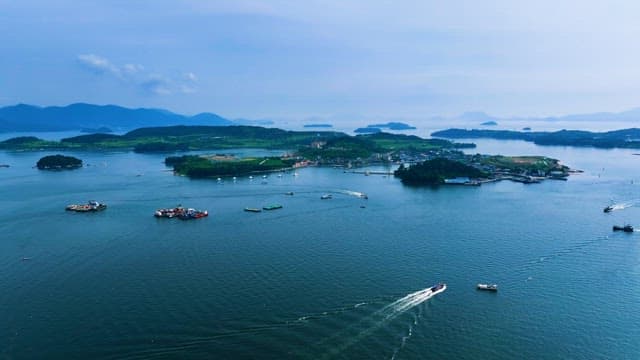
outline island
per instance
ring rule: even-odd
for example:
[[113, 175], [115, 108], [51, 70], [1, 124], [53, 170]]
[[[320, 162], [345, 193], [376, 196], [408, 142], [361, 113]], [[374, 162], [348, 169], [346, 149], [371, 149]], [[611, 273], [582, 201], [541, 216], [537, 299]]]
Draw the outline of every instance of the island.
[[176, 174], [183, 175], [194, 178], [207, 178], [254, 174], [292, 169], [296, 166], [301, 166], [295, 158], [291, 157], [274, 157], [252, 158], [237, 158], [233, 156], [223, 155], [204, 156], [188, 155], [177, 157], [167, 157], [164, 163], [168, 166], [172, 166]]
[[302, 127], [307, 128], [331, 128], [334, 126], [330, 124], [306, 124]]
[[472, 185], [477, 186], [484, 183], [507, 180], [528, 184], [541, 182], [546, 179], [566, 180], [571, 171], [568, 167], [561, 164], [558, 160], [541, 156], [517, 156], [483, 155], [479, 154], [468, 155], [459, 153], [448, 153], [444, 156], [430, 159], [423, 162], [413, 164], [407, 167], [403, 164], [394, 172], [395, 176], [400, 178], [403, 183], [413, 185]]
[[392, 130], [412, 130], [416, 129], [416, 127], [400, 122], [386, 122], [388, 123], [376, 124], [369, 125], [366, 127], [371, 128], [387, 129]]
[[379, 133], [382, 132], [382, 129], [374, 127], [366, 127], [362, 128], [358, 128], [354, 130], [354, 133], [359, 134]]
[[499, 124], [495, 121], [486, 121], [482, 123], [479, 125], [486, 126], [496, 126]]
[[82, 160], [71, 156], [66, 156], [57, 154], [59, 155], [51, 155], [43, 157], [38, 161], [36, 165], [38, 169], [43, 170], [53, 170], [76, 169], [82, 167], [83, 163]]
[[82, 128], [81, 131], [83, 133], [111, 133], [114, 131], [113, 130], [107, 127], [101, 126], [103, 127], [93, 128]]
[[596, 132], [573, 130], [563, 130], [552, 132], [533, 132], [529, 131], [523, 132], [504, 130], [485, 130], [449, 129], [435, 132], [430, 135], [438, 138], [459, 139], [486, 138], [509, 140], [522, 140], [532, 142], [538, 145], [553, 145], [602, 148], [640, 148], [640, 128], [625, 129], [605, 132]]
[[403, 164], [394, 172], [394, 176], [400, 178], [403, 183], [413, 185], [437, 185], [444, 184], [450, 179], [456, 179], [465, 183], [470, 183], [470, 178], [484, 178], [488, 176], [485, 173], [478, 169], [458, 161], [451, 160], [444, 158], [436, 158], [431, 160], [427, 160], [423, 162], [406, 167]]

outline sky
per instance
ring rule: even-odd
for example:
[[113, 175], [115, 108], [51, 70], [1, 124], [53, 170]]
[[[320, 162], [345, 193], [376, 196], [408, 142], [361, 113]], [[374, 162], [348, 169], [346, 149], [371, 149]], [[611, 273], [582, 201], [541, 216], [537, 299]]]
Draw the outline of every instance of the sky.
[[374, 119], [417, 119], [440, 115], [449, 116], [469, 111], [483, 111], [498, 116], [547, 116], [604, 111], [620, 111], [640, 106], [640, 26], [638, 1], [546, 1], [339, 0], [271, 1], [245, 0], [221, 1], [190, 0], [114, 1], [65, 1], [0, 1], [0, 106], [24, 103], [46, 106], [79, 102], [161, 108], [185, 114], [210, 111], [229, 118], [334, 119], [365, 116]]

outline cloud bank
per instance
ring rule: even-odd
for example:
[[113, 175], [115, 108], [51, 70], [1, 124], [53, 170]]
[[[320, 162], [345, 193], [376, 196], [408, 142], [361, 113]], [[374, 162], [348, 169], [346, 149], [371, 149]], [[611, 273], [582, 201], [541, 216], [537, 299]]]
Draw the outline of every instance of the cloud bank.
[[79, 54], [77, 58], [78, 63], [86, 70], [98, 76], [104, 76], [116, 79], [125, 85], [135, 87], [147, 94], [156, 95], [189, 94], [197, 92], [196, 84], [198, 80], [196, 75], [192, 72], [187, 72], [179, 76], [170, 77], [159, 73], [148, 71], [143, 65], [130, 63], [119, 65], [115, 64], [106, 58], [95, 54]]

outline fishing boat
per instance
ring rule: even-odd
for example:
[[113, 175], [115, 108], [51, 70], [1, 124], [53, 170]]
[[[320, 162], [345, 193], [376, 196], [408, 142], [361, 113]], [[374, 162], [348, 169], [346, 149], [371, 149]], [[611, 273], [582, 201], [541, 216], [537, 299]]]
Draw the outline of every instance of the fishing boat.
[[281, 209], [283, 206], [279, 204], [272, 204], [263, 207], [264, 210], [272, 210]]
[[73, 204], [67, 205], [65, 209], [68, 211], [83, 212], [94, 212], [101, 211], [107, 208], [107, 205], [105, 204], [100, 203], [94, 200], [90, 200], [87, 204]]
[[186, 211], [179, 215], [179, 219], [184, 220], [198, 219], [209, 216], [208, 215], [208, 211], [206, 210], [197, 210], [192, 208], [188, 208]]
[[245, 206], [244, 211], [249, 212], [261, 212], [262, 210], [263, 209], [257, 208], [246, 207]]
[[178, 205], [177, 207], [173, 208], [169, 208], [159, 209], [155, 211], [154, 216], [160, 218], [162, 217], [166, 218], [170, 218], [177, 217], [181, 215], [185, 212], [185, 208], [181, 207], [183, 206]]
[[477, 285], [477, 289], [480, 290], [497, 292], [498, 291], [498, 287], [497, 284], [484, 284], [480, 283], [478, 284]]
[[627, 224], [627, 225], [622, 226], [616, 225], [613, 226], [613, 231], [618, 231], [629, 232], [634, 232], [634, 229], [632, 225]]

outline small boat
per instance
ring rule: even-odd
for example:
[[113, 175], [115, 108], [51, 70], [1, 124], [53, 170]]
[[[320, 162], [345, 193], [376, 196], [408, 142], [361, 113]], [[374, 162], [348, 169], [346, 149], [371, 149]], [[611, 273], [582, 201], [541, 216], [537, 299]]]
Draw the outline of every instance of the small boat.
[[330, 194], [325, 194], [321, 196], [321, 199], [325, 200], [326, 199], [332, 199], [332, 195]]
[[497, 284], [483, 284], [479, 283], [478, 285], [477, 283], [477, 289], [480, 290], [491, 291], [496, 292], [498, 291], [498, 287]]
[[83, 212], [94, 212], [101, 211], [107, 208], [107, 205], [98, 202], [94, 200], [90, 200], [87, 204], [72, 204], [68, 205], [65, 209], [68, 211]]
[[292, 191], [285, 193], [285, 195], [293, 196], [294, 194], [294, 192], [290, 192]]
[[283, 206], [279, 204], [273, 204], [262, 207], [265, 210], [274, 210], [283, 208]]
[[621, 231], [631, 233], [629, 232], [634, 232], [634, 229], [632, 225], [627, 224], [627, 225], [622, 226], [616, 225], [613, 226], [613, 231]]
[[610, 206], [606, 206], [603, 210], [603, 212], [608, 213], [614, 210], [614, 206], [612, 205], [608, 205]]
[[261, 212], [262, 210], [263, 209], [257, 208], [255, 208], [245, 207], [244, 211], [249, 212]]
[[446, 290], [446, 284], [442, 283], [440, 283], [438, 284], [433, 286], [428, 290], [430, 290], [432, 295], [435, 295], [442, 292]]

